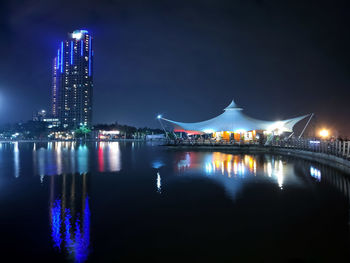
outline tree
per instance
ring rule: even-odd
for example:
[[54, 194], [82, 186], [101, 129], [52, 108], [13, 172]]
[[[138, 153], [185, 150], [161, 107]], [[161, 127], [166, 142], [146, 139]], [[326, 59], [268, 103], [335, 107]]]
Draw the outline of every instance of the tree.
[[83, 136], [86, 140], [86, 135], [90, 133], [91, 131], [90, 129], [85, 126], [83, 126], [79, 127], [79, 128], [75, 130], [75, 138], [83, 138]]

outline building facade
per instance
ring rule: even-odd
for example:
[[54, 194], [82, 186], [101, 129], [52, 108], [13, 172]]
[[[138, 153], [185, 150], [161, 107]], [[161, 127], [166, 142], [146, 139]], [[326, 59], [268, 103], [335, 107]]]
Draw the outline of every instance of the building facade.
[[57, 55], [54, 59], [53, 68], [52, 97], [52, 114], [54, 118], [58, 118], [60, 122], [60, 126], [64, 128], [73, 129], [83, 126], [91, 127], [92, 123], [92, 109], [93, 87], [93, 60], [92, 37], [87, 30], [77, 30], [67, 35], [67, 39], [61, 42], [57, 51]]

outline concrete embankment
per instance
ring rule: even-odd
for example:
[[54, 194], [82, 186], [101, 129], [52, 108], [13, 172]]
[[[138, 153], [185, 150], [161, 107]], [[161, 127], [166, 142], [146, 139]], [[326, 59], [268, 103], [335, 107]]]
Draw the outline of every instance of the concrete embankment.
[[347, 173], [350, 173], [350, 161], [333, 155], [322, 153], [290, 148], [274, 147], [270, 146], [248, 145], [241, 145], [243, 146], [235, 145], [217, 145], [209, 146], [203, 145], [165, 145], [169, 149], [175, 150], [196, 151], [215, 151], [231, 153], [240, 154], [254, 154], [259, 153], [278, 154], [302, 158], [307, 160], [314, 161], [333, 167]]

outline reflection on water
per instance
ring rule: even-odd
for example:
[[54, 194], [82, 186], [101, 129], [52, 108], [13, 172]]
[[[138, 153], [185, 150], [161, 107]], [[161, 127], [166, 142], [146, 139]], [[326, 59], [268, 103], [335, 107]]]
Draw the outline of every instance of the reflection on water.
[[[85, 144], [81, 144], [74, 142], [48, 142], [50, 143], [40, 145], [37, 143], [33, 143], [32, 154], [34, 173], [39, 175], [42, 182], [44, 175], [53, 175], [67, 173], [76, 173], [83, 174], [91, 171], [90, 161], [97, 162], [98, 172], [117, 172], [121, 170], [121, 155], [119, 142], [103, 142], [97, 143], [97, 155], [95, 158], [95, 152], [90, 152], [93, 150]], [[15, 177], [19, 177], [19, 153], [18, 142], [13, 147], [14, 165]]]
[[157, 172], [157, 192], [160, 193], [161, 193], [161, 178], [159, 172]]
[[119, 142], [99, 142], [98, 145], [98, 168], [99, 172], [109, 171], [116, 172], [121, 170], [121, 156]]
[[[51, 176], [50, 181], [50, 211], [51, 235], [54, 247], [61, 252], [67, 254], [68, 258], [73, 259], [74, 262], [85, 262], [89, 254], [90, 238], [90, 217], [89, 198], [87, 194], [86, 178], [87, 174], [79, 175], [65, 175], [58, 177]], [[56, 184], [58, 184], [57, 188], [61, 188], [63, 190], [55, 192]]]
[[289, 181], [296, 185], [299, 180], [291, 170], [292, 168], [290, 164], [284, 163], [280, 157], [268, 155], [261, 156], [247, 155], [236, 155], [218, 152], [209, 153], [201, 152], [188, 152], [179, 154], [179, 155], [176, 167], [178, 173], [183, 174], [189, 173], [191, 174], [195, 173], [207, 176], [222, 183], [231, 197], [235, 197], [241, 188], [243, 182], [253, 180], [258, 181], [261, 179], [269, 179], [277, 184], [280, 189], [282, 190], [284, 186], [286, 175]]
[[20, 171], [19, 164], [20, 166], [19, 159], [19, 153], [18, 142], [15, 142], [14, 145], [14, 151], [13, 149], [14, 157], [14, 173], [16, 178], [20, 177], [19, 176]]
[[320, 170], [315, 168], [312, 166], [310, 168], [310, 175], [316, 179], [316, 180], [320, 182], [321, 180], [321, 174]]
[[[14, 143], [0, 144], [0, 184], [1, 190], [11, 189], [13, 195], [0, 195], [5, 215], [9, 196], [17, 207], [27, 205], [20, 191], [12, 191], [18, 185], [22, 184], [20, 190], [24, 189], [39, 202], [31, 208], [36, 209], [49, 189], [49, 202], [45, 199], [44, 204], [49, 210], [44, 212], [41, 223], [50, 233], [37, 236], [38, 243], [50, 241], [50, 253], [55, 250], [54, 256], [62, 256], [69, 262], [77, 262], [94, 261], [103, 246], [116, 236], [124, 238], [115, 242], [121, 250], [109, 252], [114, 256], [123, 250], [134, 251], [134, 239], [148, 249], [148, 244], [143, 244], [146, 236], [148, 241], [158, 236], [169, 243], [177, 233], [172, 236], [172, 226], [168, 227], [173, 217], [176, 223], [182, 215], [195, 211], [182, 226], [184, 231], [183, 235], [187, 241], [190, 232], [195, 244], [201, 238], [197, 239], [195, 230], [202, 217], [203, 211], [212, 212], [225, 227], [223, 237], [218, 234], [218, 238], [225, 237], [232, 221], [238, 218], [237, 214], [231, 215], [238, 206], [232, 208], [244, 199], [249, 199], [248, 204], [252, 204], [264, 194], [269, 196], [267, 206], [272, 210], [276, 208], [276, 216], [285, 204], [273, 197], [282, 197], [284, 201], [294, 200], [295, 194], [309, 192], [316, 194], [324, 193], [319, 190], [326, 185], [340, 192], [350, 201], [350, 179], [336, 170], [320, 164], [287, 157], [260, 154], [256, 155], [233, 154], [218, 152], [192, 152], [170, 151], [137, 143], [123, 144], [116, 142], [105, 142], [86, 144], [67, 142], [51, 142], [30, 144]], [[147, 230], [159, 218], [160, 212], [167, 220], [162, 220], [160, 229], [165, 231], [152, 236]], [[132, 218], [136, 214], [144, 215], [139, 227], [126, 223], [125, 218]], [[207, 220], [205, 225], [208, 235], [215, 230], [214, 240], [217, 232], [217, 223], [213, 228]], [[20, 241], [25, 239], [21, 233], [16, 233], [12, 228], [7, 237], [17, 234], [16, 239]], [[255, 222], [244, 225], [247, 218], [238, 222], [248, 229], [256, 227]], [[92, 243], [90, 230], [96, 233], [111, 232], [110, 236], [95, 235]], [[101, 176], [101, 172], [120, 172], [123, 165], [124, 169], [116, 176]], [[160, 210], [159, 212], [142, 214], [145, 209], [145, 203], [144, 198], [152, 211]], [[165, 208], [171, 205], [172, 209], [165, 214], [159, 207], [161, 201]], [[208, 210], [208, 204], [202, 202], [202, 196], [209, 197], [212, 202]], [[91, 228], [91, 214], [98, 214], [100, 219], [94, 218], [96, 224]], [[12, 226], [12, 221], [4, 216], [0, 218], [7, 226]], [[261, 217], [270, 223], [271, 218], [278, 222], [278, 216], [266, 219], [268, 213]], [[221, 207], [223, 189], [225, 193], [225, 204]], [[106, 204], [113, 209], [96, 209]], [[198, 207], [194, 207], [187, 197], [195, 201]], [[94, 181], [93, 186], [87, 183], [92, 176]], [[132, 186], [138, 182], [138, 189], [134, 192]], [[33, 235], [33, 231], [28, 228], [26, 234]], [[230, 216], [229, 224], [225, 225], [225, 219]], [[196, 193], [200, 196], [199, 200], [191, 193]], [[208, 195], [208, 189], [213, 190], [212, 195]], [[154, 244], [159, 244], [159, 239], [153, 240]], [[95, 201], [92, 209], [90, 198]], [[294, 222], [282, 222], [293, 226]], [[208, 183], [215, 187], [207, 189]], [[89, 192], [88, 187], [96, 187]], [[131, 241], [125, 242], [131, 235]], [[6, 180], [6, 175], [12, 180]], [[36, 180], [34, 185], [30, 180]], [[0, 226], [0, 231], [6, 228]], [[197, 230], [202, 234], [202, 228]], [[221, 209], [215, 210], [216, 205]], [[185, 177], [186, 184], [182, 184]]]

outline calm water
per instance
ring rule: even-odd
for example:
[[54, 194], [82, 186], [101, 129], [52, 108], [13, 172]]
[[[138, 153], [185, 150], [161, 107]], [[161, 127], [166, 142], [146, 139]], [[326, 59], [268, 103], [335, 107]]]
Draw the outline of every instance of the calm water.
[[141, 143], [122, 143], [115, 142], [83, 144], [65, 143], [0, 143], [0, 254], [2, 259], [9, 257], [8, 262], [143, 262], [150, 260], [154, 262], [349, 262], [349, 197], [350, 185], [347, 175], [322, 165], [288, 157], [267, 155], [234, 155], [220, 152], [180, 151], [168, 150], [163, 147]]

